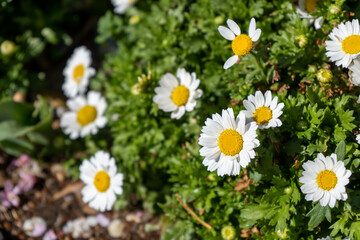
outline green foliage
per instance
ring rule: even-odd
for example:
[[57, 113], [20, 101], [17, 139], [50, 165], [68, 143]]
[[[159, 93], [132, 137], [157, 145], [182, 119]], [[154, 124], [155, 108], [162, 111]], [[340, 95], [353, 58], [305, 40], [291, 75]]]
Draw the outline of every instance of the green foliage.
[[49, 144], [48, 140], [44, 134], [44, 132], [49, 130], [52, 119], [52, 110], [43, 98], [39, 97], [37, 109], [31, 106], [31, 105], [9, 101], [4, 101], [0, 102], [0, 112], [2, 113], [0, 117], [0, 148], [9, 154], [17, 156], [25, 153], [29, 154], [35, 152], [36, 148], [36, 145], [45, 146]]
[[[15, 92], [21, 91], [31, 96], [40, 90], [52, 87], [50, 82], [55, 83], [53, 79], [45, 74], [52, 76], [52, 71], [60, 71], [52, 65], [59, 65], [59, 61], [61, 56], [68, 53], [72, 44], [80, 45], [78, 36], [73, 36], [80, 32], [84, 33], [89, 30], [83, 25], [90, 25], [91, 22], [86, 22], [90, 17], [93, 25], [97, 16], [99, 16], [111, 5], [105, 1], [87, 0], [74, 1], [68, 0], [57, 1], [50, 4], [45, 0], [34, 1], [30, 0], [15, 1], [11, 0], [2, 0], [0, 3], [0, 21], [4, 23], [0, 30], [0, 99], [5, 98], [11, 98]], [[4, 48], [7, 42], [8, 47]], [[61, 79], [61, 76], [54, 79]]]
[[[277, 231], [286, 233], [288, 239], [312, 239], [330, 234], [334, 237], [339, 234], [357, 236], [356, 224], [351, 224], [350, 220], [359, 216], [359, 202], [345, 203], [339, 200], [334, 209], [306, 201], [300, 189], [299, 178], [302, 174], [302, 162], [314, 159], [319, 152], [329, 155], [336, 152], [339, 160], [344, 160], [347, 168], [354, 172], [360, 163], [358, 150], [353, 132], [358, 124], [357, 119], [360, 113], [355, 100], [359, 91], [348, 87], [340, 69], [333, 67], [332, 72], [334, 76], [330, 84], [325, 85], [316, 80], [316, 73], [319, 69], [328, 67], [329, 61], [325, 55], [324, 41], [333, 24], [346, 20], [345, 11], [332, 15], [328, 10], [333, 3], [345, 10], [348, 6], [342, 1], [320, 2], [315, 16], [325, 16], [324, 31], [316, 30], [305, 20], [300, 19], [291, 1], [235, 1], [208, 0], [192, 1], [179, 1], [161, 0], [155, 3], [151, 1], [139, 1], [121, 17], [108, 12], [99, 20], [97, 42], [113, 50], [112, 40], [116, 40], [117, 50], [106, 56], [102, 70], [93, 82], [93, 86], [104, 86], [109, 105], [108, 115], [114, 140], [112, 152], [128, 178], [127, 193], [134, 192], [148, 206], [155, 206], [148, 201], [158, 201], [171, 223], [164, 231], [163, 239], [219, 239], [222, 226], [234, 225], [238, 239], [242, 229], [250, 229], [256, 226], [264, 235], [252, 234], [253, 239], [279, 239]], [[263, 90], [271, 89], [285, 105], [282, 117], [283, 127], [257, 131], [261, 145], [256, 149], [257, 157], [247, 168], [247, 172], [235, 177], [219, 177], [214, 173], [209, 173], [203, 165], [199, 152], [198, 138], [205, 119], [229, 106], [237, 113], [245, 108], [240, 103], [257, 89]], [[196, 73], [201, 82], [200, 87], [204, 92], [194, 111], [186, 114], [179, 120], [170, 119], [169, 113], [162, 112], [151, 100], [161, 75], [169, 72], [174, 74], [180, 66]], [[235, 20], [246, 34], [250, 17], [255, 17], [262, 32], [259, 42], [251, 53], [241, 58], [241, 63], [225, 71], [221, 66], [232, 53], [230, 43], [222, 38], [217, 30], [219, 25], [224, 25], [228, 18]], [[174, 196], [175, 192], [202, 220], [213, 226], [213, 231], [206, 229], [183, 209]], [[356, 198], [355, 185], [349, 185], [349, 199]], [[306, 46], [300, 46], [296, 37], [304, 35], [307, 40]], [[240, 190], [241, 183], [248, 177], [253, 180]], [[139, 85], [138, 77], [147, 75], [146, 81]]]
[[[360, 109], [356, 101], [360, 90], [350, 84], [345, 70], [337, 67], [326, 57], [324, 43], [334, 25], [349, 19], [348, 11], [353, 11], [358, 19], [359, 9], [355, 1], [332, 0], [319, 1], [313, 17], [324, 16], [324, 26], [316, 31], [307, 19], [301, 19], [296, 13], [296, 7], [292, 1], [239, 0], [180, 0], [138, 1], [122, 17], [108, 11], [98, 20], [96, 41], [107, 54], [95, 78], [91, 80], [90, 88], [103, 91], [108, 103], [107, 114], [109, 131], [74, 142], [60, 135], [49, 141], [48, 134], [53, 113], [43, 97], [39, 97], [36, 107], [7, 100], [17, 91], [33, 91], [43, 83], [44, 74], [29, 70], [32, 62], [49, 46], [71, 45], [71, 39], [59, 22], [65, 18], [65, 24], [82, 23], [81, 18], [69, 13], [70, 9], [93, 7], [93, 14], [99, 14], [106, 4], [91, 0], [75, 1], [65, 0], [39, 8], [29, 0], [23, 0], [18, 10], [7, 0], [8, 6], [0, 11], [0, 20], [12, 22], [1, 30], [0, 43], [9, 40], [14, 43], [12, 51], [0, 55], [1, 66], [0, 85], [1, 96], [0, 109], [0, 148], [10, 154], [32, 153], [44, 146], [69, 158], [64, 165], [69, 176], [77, 178], [80, 161], [99, 149], [108, 149], [116, 159], [120, 170], [125, 174], [124, 194], [115, 203], [115, 210], [125, 207], [130, 201], [156, 213], [164, 213], [162, 239], [220, 239], [223, 226], [234, 226], [237, 240], [246, 229], [252, 232], [251, 239], [315, 239], [329, 235], [338, 240], [344, 236], [360, 240], [360, 207], [359, 180], [360, 152], [355, 137], [359, 123]], [[256, 150], [256, 157], [240, 175], [220, 177], [214, 172], [208, 172], [199, 153], [198, 139], [206, 119], [228, 107], [233, 107], [235, 114], [244, 109], [241, 102], [257, 90], [269, 90], [285, 105], [281, 119], [283, 125], [277, 128], [257, 130], [260, 145]], [[315, 158], [320, 152], [327, 156], [333, 153], [353, 172], [347, 189], [348, 201], [338, 201], [333, 209], [305, 200], [299, 181], [303, 171], [302, 164]], [[154, 92], [162, 75], [173, 72], [182, 67], [197, 74], [203, 94], [193, 112], [188, 112], [179, 120], [172, 119], [153, 102]], [[247, 33], [251, 17], [255, 17], [262, 34], [250, 54], [241, 57], [240, 62], [227, 70], [222, 69], [224, 62], [232, 55], [231, 42], [222, 38], [217, 29], [221, 25], [226, 25], [226, 19], [233, 19], [240, 25], [242, 32]], [[330, 69], [333, 75], [332, 79], [321, 83], [315, 75], [321, 69]], [[174, 195], [179, 195], [188, 208], [187, 212]], [[339, 7], [339, 12], [335, 14], [330, 11], [332, 6]], [[78, 156], [72, 153], [80, 150], [85, 152]], [[189, 215], [190, 208], [199, 218]], [[201, 220], [212, 226], [210, 231]], [[16, 24], [20, 27], [16, 30], [10, 27]]]

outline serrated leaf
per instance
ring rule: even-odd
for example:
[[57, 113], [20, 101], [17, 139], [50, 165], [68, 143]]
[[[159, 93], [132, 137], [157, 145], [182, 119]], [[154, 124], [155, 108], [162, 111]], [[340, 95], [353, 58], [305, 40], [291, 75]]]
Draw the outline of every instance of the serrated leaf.
[[354, 222], [351, 224], [350, 233], [350, 238], [353, 239], [360, 239], [360, 222]]
[[331, 236], [335, 236], [339, 231], [343, 232], [344, 230], [345, 224], [346, 224], [348, 220], [348, 216], [346, 213], [345, 216], [342, 217], [332, 225], [331, 224], [330, 229], [333, 229], [331, 233]]
[[263, 218], [268, 212], [271, 207], [268, 205], [260, 204], [262, 205], [254, 204], [247, 204], [245, 208], [242, 210], [240, 215], [241, 217], [249, 220], [256, 221], [259, 219]]

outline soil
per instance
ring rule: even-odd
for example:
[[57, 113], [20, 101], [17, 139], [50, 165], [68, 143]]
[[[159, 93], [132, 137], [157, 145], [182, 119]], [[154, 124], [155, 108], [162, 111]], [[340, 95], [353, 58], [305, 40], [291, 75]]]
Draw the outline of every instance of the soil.
[[[64, 234], [62, 228], [67, 222], [81, 217], [96, 216], [99, 212], [91, 208], [86, 204], [82, 202], [81, 190], [83, 186], [82, 181], [67, 178], [64, 171], [59, 163], [47, 163], [42, 166], [42, 176], [38, 178], [34, 187], [29, 191], [20, 195], [21, 202], [19, 207], [7, 209], [2, 205], [0, 205], [0, 240], [25, 239], [42, 239], [42, 237], [36, 238], [28, 237], [22, 229], [23, 224], [25, 220], [35, 216], [42, 217], [47, 224], [47, 230], [52, 229], [60, 240], [64, 239], [68, 240], [73, 239], [71, 234]], [[125, 209], [117, 211], [109, 211], [104, 213], [110, 220], [119, 219], [124, 225], [124, 230], [121, 238], [112, 238], [109, 234], [107, 228], [99, 225], [94, 226], [92, 230], [92, 235], [89, 239], [117, 239], [132, 240], [143, 239], [152, 240], [160, 238], [160, 230], [152, 231], [145, 231], [145, 224], [158, 225], [160, 218], [139, 207], [134, 206], [130, 206]], [[2, 191], [4, 179], [11, 174], [8, 166], [10, 161], [6, 161], [0, 152], [0, 191]], [[133, 216], [141, 214], [137, 220], [125, 218], [130, 215]]]

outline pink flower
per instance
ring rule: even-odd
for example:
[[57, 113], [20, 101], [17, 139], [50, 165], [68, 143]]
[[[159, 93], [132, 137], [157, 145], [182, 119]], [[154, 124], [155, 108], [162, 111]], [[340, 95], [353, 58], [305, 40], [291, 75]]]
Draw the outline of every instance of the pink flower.
[[99, 213], [96, 217], [96, 219], [99, 225], [103, 227], [105, 227], [109, 226], [110, 222], [109, 218], [104, 215], [105, 214]]
[[30, 163], [30, 157], [28, 155], [22, 154], [20, 157], [12, 161], [12, 165], [16, 166], [17, 167], [24, 167], [29, 161]]
[[56, 240], [57, 238], [57, 237], [53, 230], [48, 230], [50, 231], [46, 232], [43, 238], [43, 240]]
[[14, 187], [13, 183], [9, 180], [6, 180], [4, 184], [4, 191], [2, 192], [0, 192], [0, 200], [5, 207], [10, 208], [11, 206], [18, 207], [20, 202], [20, 198], [17, 196], [21, 193], [21, 189], [17, 186]]
[[42, 235], [46, 230], [46, 225], [44, 224], [37, 224], [34, 228], [32, 232], [32, 236], [34, 237], [38, 237]]
[[18, 183], [18, 187], [19, 187], [21, 191], [26, 192], [32, 189], [36, 181], [36, 178], [33, 174], [25, 172], [19, 172], [20, 180]]

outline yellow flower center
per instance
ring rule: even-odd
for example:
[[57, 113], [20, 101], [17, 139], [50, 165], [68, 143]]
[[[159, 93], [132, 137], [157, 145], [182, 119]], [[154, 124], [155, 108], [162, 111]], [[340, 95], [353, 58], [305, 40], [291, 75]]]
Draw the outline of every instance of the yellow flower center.
[[182, 85], [177, 87], [173, 90], [172, 95], [171, 97], [175, 105], [176, 104], [177, 106], [181, 106], [187, 103], [189, 96], [190, 92], [189, 92], [188, 88]]
[[329, 170], [324, 170], [319, 173], [316, 179], [316, 181], [319, 187], [324, 190], [328, 190], [327, 191], [332, 189], [336, 186], [337, 182], [337, 178], [336, 175], [333, 171]]
[[258, 124], [264, 124], [268, 122], [268, 121], [272, 119], [272, 110], [268, 107], [263, 106], [259, 108], [254, 112], [253, 118], [257, 123]]
[[85, 69], [83, 64], [80, 64], [76, 66], [73, 71], [73, 77], [74, 81], [78, 84], [80, 83], [84, 75], [84, 73]]
[[356, 54], [360, 52], [360, 35], [353, 35], [346, 37], [342, 42], [342, 49], [345, 53], [352, 54]]
[[86, 105], [80, 109], [77, 114], [77, 121], [80, 125], [84, 126], [94, 121], [97, 115], [97, 111], [95, 107], [88, 105]]
[[218, 145], [220, 149], [223, 154], [233, 156], [237, 154], [242, 150], [243, 146], [243, 139], [241, 135], [235, 130], [229, 129], [225, 129], [220, 135], [218, 141]]
[[240, 34], [242, 35], [238, 35], [232, 42], [232, 49], [235, 54], [239, 56], [243, 56], [249, 53], [253, 46], [252, 40], [249, 36], [245, 34]]
[[103, 170], [96, 173], [94, 180], [94, 184], [96, 188], [99, 192], [106, 192], [110, 186], [110, 178], [108, 174], [104, 171]]
[[316, 5], [318, 1], [319, 0], [306, 0], [305, 5], [307, 12], [311, 13], [315, 11]]

